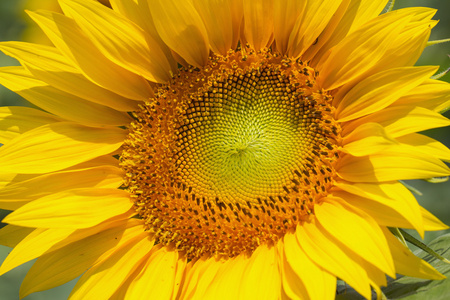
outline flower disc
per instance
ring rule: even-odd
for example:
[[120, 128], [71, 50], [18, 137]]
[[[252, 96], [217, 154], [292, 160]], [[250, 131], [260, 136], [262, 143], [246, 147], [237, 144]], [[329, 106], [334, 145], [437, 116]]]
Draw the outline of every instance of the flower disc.
[[334, 173], [332, 164], [337, 157], [335, 146], [339, 128], [332, 117], [331, 96], [318, 88], [315, 82], [316, 71], [300, 61], [291, 61], [265, 51], [244, 55], [231, 51], [226, 57], [217, 55], [211, 58], [209, 64], [202, 69], [190, 69], [182, 71], [167, 85], [161, 86], [155, 98], [140, 107], [122, 155], [122, 166], [127, 173], [127, 185], [138, 212], [160, 243], [170, 244], [192, 256], [222, 254], [230, 257], [253, 250], [262, 243], [273, 243], [313, 212], [315, 202], [325, 195], [331, 184]]

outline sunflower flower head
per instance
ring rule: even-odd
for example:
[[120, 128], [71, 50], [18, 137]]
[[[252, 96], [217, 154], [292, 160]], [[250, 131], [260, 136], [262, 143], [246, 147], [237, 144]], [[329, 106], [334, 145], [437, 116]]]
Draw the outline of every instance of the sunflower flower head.
[[28, 12], [54, 45], [50, 46], [20, 42], [0, 42], [0, 50], [20, 61], [21, 66], [0, 68], [0, 83], [42, 109], [6, 106], [0, 109], [0, 169], [1, 175], [0, 208], [13, 211], [3, 221], [9, 224], [0, 230], [0, 242], [14, 248], [0, 268], [0, 275], [34, 258], [38, 258], [22, 283], [21, 297], [62, 284], [81, 275], [70, 297], [82, 299], [335, 299], [337, 278], [343, 280], [368, 300], [386, 284], [386, 276], [406, 275], [433, 280], [445, 277], [413, 254], [391, 233], [390, 228], [410, 228], [420, 232], [448, 228], [417, 203], [412, 193], [399, 181], [449, 176], [450, 150], [437, 141], [417, 132], [450, 125], [450, 121], [439, 113], [450, 104], [450, 84], [431, 78], [438, 68], [413, 66], [427, 44], [435, 10], [424, 8], [403, 9], [379, 15], [388, 1], [265, 1], [217, 0], [162, 1], [110, 0], [111, 8], [92, 0], [59, 0], [62, 13], [44, 11]]

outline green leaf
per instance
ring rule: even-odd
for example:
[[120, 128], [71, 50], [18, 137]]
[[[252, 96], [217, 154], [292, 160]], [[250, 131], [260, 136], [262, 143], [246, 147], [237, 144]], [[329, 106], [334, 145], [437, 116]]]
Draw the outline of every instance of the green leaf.
[[[429, 263], [445, 276], [447, 276], [447, 279], [441, 280], [427, 280], [414, 278], [405, 276], [389, 282], [388, 286], [382, 289], [388, 299], [419, 300], [425, 300], [429, 299], [436, 300], [446, 300], [450, 298], [450, 264], [444, 262], [436, 258], [422, 250], [417, 250], [415, 254]], [[450, 233], [437, 238], [427, 245], [439, 254], [448, 259], [450, 258]]]

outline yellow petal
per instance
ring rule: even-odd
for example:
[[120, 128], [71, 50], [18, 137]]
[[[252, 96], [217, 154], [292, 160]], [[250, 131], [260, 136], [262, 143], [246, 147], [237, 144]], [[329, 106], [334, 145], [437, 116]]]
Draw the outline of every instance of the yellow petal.
[[35, 174], [26, 174], [6, 173], [0, 173], [0, 188], [2, 188], [13, 183], [27, 180], [31, 179], [39, 175]]
[[278, 243], [279, 252], [280, 260], [280, 269], [282, 284], [282, 295], [281, 299], [299, 300], [304, 299], [308, 299], [309, 295], [305, 285], [299, 276], [299, 274], [295, 272], [291, 266], [288, 262], [285, 256], [284, 251], [285, 243]]
[[343, 146], [342, 151], [350, 154], [354, 156], [364, 156], [374, 154], [383, 150], [393, 145], [397, 145], [399, 143], [397, 141], [388, 135], [382, 126], [376, 123], [366, 123], [361, 125], [351, 132], [349, 135], [344, 137], [343, 142]]
[[398, 182], [391, 182], [371, 184], [372, 183], [355, 183], [337, 182], [336, 186], [341, 189], [354, 195], [346, 195], [341, 192], [333, 191], [333, 195], [343, 199], [350, 204], [367, 212], [380, 224], [386, 226], [408, 228], [415, 228], [423, 237], [424, 233], [423, 221], [421, 212], [421, 208], [412, 194], [404, 185]]
[[126, 280], [141, 263], [144, 259], [148, 259], [148, 255], [153, 246], [154, 241], [149, 239], [149, 234], [140, 227], [140, 231], [136, 231], [134, 235], [125, 243], [121, 247], [117, 247], [111, 255], [91, 267], [78, 281], [69, 297], [73, 300], [82, 299], [108, 299]]
[[370, 285], [371, 285], [374, 291], [377, 296], [377, 300], [382, 300], [381, 297], [381, 291], [380, 286], [387, 286], [387, 282], [386, 275], [375, 266], [367, 262], [368, 261], [361, 260], [360, 262], [361, 266], [365, 269], [369, 278]]
[[414, 7], [412, 8], [399, 10], [402, 12], [408, 12], [413, 17], [410, 21], [395, 39], [387, 50], [385, 55], [379, 60], [377, 67], [373, 69], [374, 74], [384, 69], [407, 66], [413, 66], [422, 53], [428, 40], [432, 28], [437, 24], [437, 20], [430, 20], [436, 11], [435, 9], [419, 7]]
[[297, 19], [301, 20], [306, 6], [307, 1], [295, 0], [288, 0], [286, 1], [274, 1], [273, 18], [274, 16], [274, 38], [276, 42], [276, 46], [278, 51], [282, 54], [286, 54], [288, 47], [289, 37], [296, 22], [298, 22]]
[[127, 98], [144, 101], [153, 96], [152, 89], [146, 80], [142, 77], [113, 63], [103, 55], [99, 49], [90, 41], [73, 20], [63, 15], [49, 12], [40, 11], [38, 12], [27, 12], [30, 16], [42, 29], [60, 51], [67, 58], [88, 78], [102, 87]]
[[[225, 56], [229, 50], [233, 48], [234, 38], [235, 32], [239, 32], [239, 27], [240, 23], [235, 23], [233, 15], [237, 13], [234, 9], [237, 5], [233, 2], [240, 2], [242, 1], [226, 0], [215, 0], [211, 1], [195, 0], [193, 2], [196, 9], [203, 21], [209, 38], [209, 43], [211, 48], [215, 53], [219, 53]], [[238, 4], [242, 6], [242, 2]]]
[[436, 217], [424, 208], [420, 207], [424, 223], [424, 229], [427, 231], [434, 231], [443, 230], [450, 229], [448, 228], [450, 227], [443, 223]]
[[352, 251], [390, 276], [394, 278], [395, 274], [394, 266], [387, 243], [379, 227], [373, 219], [369, 216], [356, 208], [346, 204], [342, 201], [338, 201], [339, 197], [328, 200], [322, 204], [315, 206], [315, 212], [318, 222], [332, 235], [339, 240]]
[[361, 80], [361, 78], [368, 77], [388, 69], [400, 67], [413, 66], [422, 53], [430, 35], [431, 28], [435, 26], [437, 21], [427, 19], [425, 20], [416, 20], [421, 16], [425, 16], [431, 18], [435, 11], [433, 9], [418, 7], [413, 7], [393, 11], [385, 15], [388, 15], [393, 13], [407, 17], [410, 19], [398, 35], [393, 40], [389, 45], [384, 54], [377, 62], [360, 77], [355, 78], [345, 86], [340, 89], [339, 94], [344, 94]]
[[57, 193], [51, 194], [28, 203], [9, 214], [4, 220], [4, 222], [25, 227], [46, 228], [74, 228], [74, 229], [91, 227], [117, 215], [122, 214], [130, 210], [132, 205], [127, 191], [115, 189], [87, 188], [85, 189], [75, 189]]
[[421, 134], [413, 133], [397, 138], [398, 142], [414, 146], [415, 149], [427, 155], [430, 155], [442, 160], [446, 161], [450, 161], [450, 150], [443, 144], [431, 138]]
[[386, 70], [371, 76], [361, 81], [346, 94], [340, 102], [336, 111], [336, 116], [339, 122], [343, 122], [358, 118], [378, 111], [393, 103], [403, 95], [417, 86], [433, 75], [437, 71], [438, 67], [432, 67], [427, 66], [423, 67], [403, 67]]
[[393, 39], [397, 37], [399, 33], [408, 22], [410, 18], [408, 15], [387, 13], [378, 17], [360, 28], [348, 36], [332, 49], [330, 54], [319, 70], [320, 74], [318, 81], [324, 89], [334, 89], [341, 86], [350, 81], [361, 76], [373, 67], [384, 54]]
[[273, 0], [257, 0], [247, 1], [243, 0], [244, 25], [243, 32], [246, 40], [254, 50], [259, 50], [268, 46], [273, 36], [273, 28], [274, 24], [273, 13]]
[[124, 0], [110, 0], [111, 7], [116, 11], [142, 28], [152, 39], [152, 40], [158, 44], [158, 46], [164, 54], [165, 58], [170, 64], [170, 68], [175, 75], [178, 67], [176, 62], [173, 57], [170, 49], [163, 41], [159, 35], [154, 24], [153, 19], [151, 15], [148, 1]]
[[0, 268], [0, 275], [1, 275], [22, 264], [42, 255], [55, 244], [63, 240], [73, 233], [74, 229], [63, 229], [59, 228], [55, 230], [44, 229], [40, 228], [34, 230], [22, 239], [13, 249], [3, 262]]
[[332, 236], [319, 224], [314, 221], [310, 223], [305, 223], [297, 227], [296, 231], [298, 243], [311, 260], [318, 265], [335, 276], [343, 280], [353, 287], [357, 292], [368, 299], [370, 299], [371, 294], [369, 282], [367, 274], [357, 261], [354, 260], [355, 256], [344, 247], [342, 243]]
[[120, 163], [118, 159], [113, 156], [113, 155], [117, 155], [121, 153], [120, 147], [119, 149], [109, 154], [101, 156], [99, 156], [93, 159], [74, 165], [68, 168], [61, 170], [63, 171], [80, 170], [88, 168], [103, 166], [113, 166], [120, 167]]
[[100, 51], [109, 59], [116, 64], [124, 68], [142, 76], [149, 80], [154, 82], [165, 83], [171, 78], [170, 69], [170, 64], [167, 60], [163, 52], [159, 47], [159, 43], [132, 22], [105, 6], [100, 4], [96, 1], [74, 0], [61, 0], [60, 5], [65, 15], [75, 20], [86, 35]]
[[215, 276], [208, 286], [202, 299], [217, 299], [217, 295], [221, 295], [222, 299], [239, 299], [240, 291], [240, 286], [243, 279], [246, 275], [244, 272], [249, 262], [249, 259], [244, 253], [233, 258], [227, 260], [222, 263], [217, 271]]
[[289, 38], [288, 51], [288, 55], [294, 57], [301, 56], [316, 40], [325, 28], [330, 20], [333, 16], [338, 8], [341, 4], [341, 1], [327, 0], [323, 0], [321, 1], [306, 1], [306, 6], [302, 18], [297, 19], [296, 23]]
[[[351, 6], [356, 6], [357, 10], [355, 14], [354, 18], [351, 24], [350, 32], [353, 31], [377, 16], [382, 12], [389, 0], [356, 0], [358, 1], [353, 1]], [[348, 18], [350, 19], [352, 14], [349, 14]]]
[[180, 285], [181, 276], [185, 269], [186, 259], [181, 258], [178, 251], [168, 251], [166, 247], [159, 245], [152, 249], [147, 259], [143, 262], [139, 272], [127, 288], [125, 299], [151, 299], [157, 295], [160, 299], [175, 299]]
[[209, 53], [209, 46], [207, 32], [201, 18], [195, 9], [191, 1], [160, 0], [156, 0], [151, 3], [150, 8], [154, 23], [157, 30], [162, 39], [168, 46], [182, 57], [191, 65], [197, 67], [201, 67], [205, 65], [207, 61]]
[[237, 46], [239, 42], [241, 35], [241, 29], [243, 21], [243, 0], [231, 0], [231, 6], [233, 13], [232, 12], [233, 22], [233, 28], [235, 28], [234, 32], [233, 33], [233, 38], [232, 47], [234, 50]]
[[278, 256], [275, 246], [268, 247], [265, 245], [260, 245], [252, 254], [244, 272], [239, 290], [239, 297], [243, 299], [249, 299], [253, 298], [258, 299], [278, 299], [279, 292], [281, 288], [281, 280], [280, 276], [277, 256]]
[[88, 125], [93, 126], [103, 126], [108, 125], [119, 126], [127, 124], [132, 120], [126, 113], [117, 111], [111, 108], [88, 101], [55, 88], [42, 81], [37, 79], [22, 67], [5, 67], [0, 69], [0, 83], [6, 87], [17, 93], [35, 105], [49, 112], [66, 119]]
[[409, 105], [407, 106], [394, 106], [386, 108], [378, 112], [362, 118], [349, 122], [343, 126], [343, 134], [346, 135], [360, 125], [369, 122], [374, 122], [378, 123], [384, 127], [387, 133], [393, 137], [399, 137], [408, 134], [434, 128], [442, 127], [450, 125], [450, 120], [437, 113], [421, 107], [414, 107]]
[[112, 152], [121, 146], [125, 137], [126, 131], [118, 128], [91, 128], [72, 123], [60, 122], [47, 125], [45, 125], [26, 132], [8, 144], [0, 147], [0, 168], [1, 172], [10, 173], [42, 173], [60, 170], [74, 165]]
[[122, 239], [125, 232], [132, 223], [125, 219], [115, 224], [111, 228], [107, 228], [97, 233], [72, 242], [60, 248], [56, 251], [51, 251], [39, 257], [28, 272], [21, 285], [20, 294], [21, 298], [33, 293], [59, 286], [79, 276], [93, 265], [103, 254], [120, 245]]
[[[64, 228], [46, 229], [42, 228], [36, 229], [21, 240], [19, 244], [17, 244], [5, 260], [0, 268], [0, 275], [5, 273], [14, 268], [22, 264], [38, 257], [47, 252], [48, 253], [55, 251], [69, 244], [77, 241], [89, 236], [94, 235], [107, 229], [115, 226], [119, 223], [128, 218], [131, 214], [124, 214], [108, 220], [94, 227], [85, 229], [77, 230]], [[140, 222], [134, 218], [132, 223]]]
[[0, 190], [0, 208], [10, 210], [15, 210], [32, 200], [65, 190], [83, 188], [118, 188], [123, 182], [123, 171], [119, 168], [112, 166], [102, 166], [78, 170], [57, 172], [38, 176], [28, 180], [11, 184]]
[[436, 112], [439, 112], [449, 107], [450, 105], [450, 83], [442, 81], [429, 79], [422, 84], [412, 90], [404, 96], [399, 99], [393, 104], [397, 106], [407, 105], [411, 105], [423, 107]]
[[0, 44], [0, 48], [4, 53], [17, 59], [38, 79], [45, 82], [54, 87], [65, 92], [95, 103], [102, 104], [120, 111], [132, 111], [136, 109], [137, 103], [114, 93], [95, 84], [82, 75], [80, 71], [70, 64], [69, 62], [56, 48], [43, 45], [34, 44], [19, 42], [4, 42]]
[[0, 107], [0, 143], [5, 144], [14, 138], [25, 132], [43, 125], [53, 123], [61, 120], [57, 117], [36, 109], [26, 107], [13, 106], [9, 107]]
[[436, 270], [430, 265], [426, 262], [416, 256], [407, 248], [386, 228], [382, 227], [383, 232], [385, 236], [388, 241], [389, 248], [391, 253], [394, 260], [396, 272], [403, 275], [426, 279], [444, 279], [445, 277]]
[[29, 228], [12, 225], [6, 225], [0, 229], [0, 245], [6, 246], [12, 248], [13, 248], [23, 239], [34, 230], [33, 228]]
[[328, 22], [326, 26], [322, 32], [316, 39], [313, 44], [308, 47], [308, 48], [302, 56], [302, 60], [311, 62], [313, 58], [317, 53], [331, 38], [334, 34], [335, 31], [341, 22], [343, 18], [347, 14], [349, 9], [351, 9], [352, 5], [351, 0], [342, 1], [337, 9]]
[[419, 179], [437, 177], [444, 177], [450, 175], [450, 169], [437, 158], [425, 155], [413, 147], [403, 144], [399, 144], [388, 148], [376, 154], [366, 157], [353, 157], [349, 155], [342, 156], [336, 165], [336, 169], [339, 176], [345, 180], [356, 182], [378, 182], [400, 180]]
[[294, 234], [287, 233], [284, 237], [284, 247], [285, 259], [296, 275], [300, 278], [303, 285], [307, 289], [308, 299], [315, 299], [319, 300], [326, 299], [334, 299], [336, 283], [336, 277], [332, 275], [314, 263], [304, 252], [301, 248]]
[[[309, 51], [305, 55], [307, 58], [312, 58], [312, 65], [315, 66], [320, 66], [326, 59], [328, 55], [325, 55], [330, 49], [342, 40], [348, 35], [360, 27], [365, 23], [379, 15], [386, 5], [389, 0], [352, 0], [345, 13], [340, 20], [338, 24], [329, 24], [330, 29], [325, 31], [323, 35], [319, 36], [318, 43], [310, 47]], [[328, 33], [332, 30], [332, 34]], [[320, 49], [315, 49], [320, 47]]]
[[208, 288], [216, 275], [220, 266], [225, 262], [211, 258], [204, 257], [195, 261], [191, 261], [187, 266], [186, 277], [184, 281], [180, 295], [180, 299], [204, 299], [205, 292]]

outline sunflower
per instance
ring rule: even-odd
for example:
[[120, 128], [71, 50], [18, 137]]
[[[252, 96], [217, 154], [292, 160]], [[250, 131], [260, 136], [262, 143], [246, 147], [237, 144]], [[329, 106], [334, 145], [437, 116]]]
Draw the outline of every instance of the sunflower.
[[450, 170], [441, 160], [450, 160], [450, 150], [440, 143], [417, 132], [450, 124], [439, 112], [450, 104], [450, 84], [431, 78], [438, 67], [414, 65], [428, 41], [435, 10], [427, 8], [400, 9], [380, 15], [388, 0], [262, 1], [219, 0], [215, 1], [156, 1], [112, 0], [111, 9], [91, 0], [59, 0], [63, 14], [45, 11], [28, 12], [55, 46], [3, 41], [1, 51], [20, 60], [21, 66], [1, 68], [0, 82], [42, 109], [15, 107], [1, 107], [0, 164], [1, 175], [0, 208], [14, 211], [2, 221], [9, 224], [0, 231], [0, 241], [13, 249], [0, 268], [1, 274], [37, 257], [22, 284], [20, 297], [58, 286], [81, 275], [71, 294], [72, 299], [334, 299], [337, 278], [342, 279], [368, 300], [386, 284], [386, 276], [395, 277], [396, 273], [428, 279], [443, 279], [441, 274], [413, 254], [389, 231], [389, 227], [411, 228], [420, 232], [449, 228], [420, 206], [401, 180], [450, 176]]

